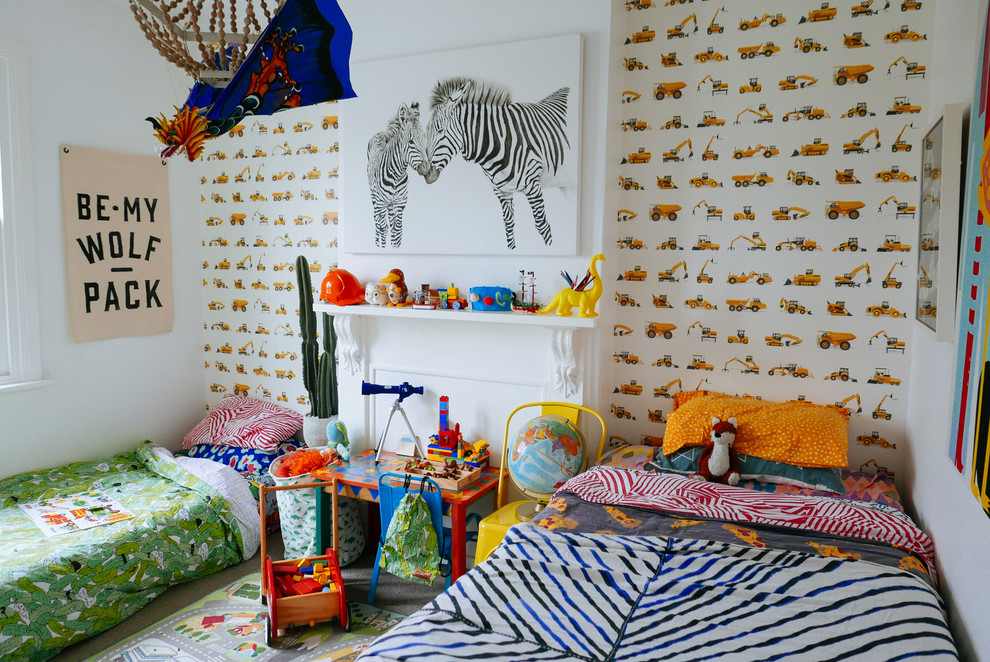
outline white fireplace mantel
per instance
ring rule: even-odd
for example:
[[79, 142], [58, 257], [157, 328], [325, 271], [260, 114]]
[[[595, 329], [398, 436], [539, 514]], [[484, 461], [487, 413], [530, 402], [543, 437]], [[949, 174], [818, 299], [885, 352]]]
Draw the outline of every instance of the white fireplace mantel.
[[565, 397], [569, 397], [578, 391], [581, 376], [573, 347], [573, 335], [576, 330], [596, 328], [598, 318], [584, 318], [577, 316], [542, 315], [519, 312], [494, 312], [463, 310], [421, 309], [367, 305], [338, 306], [321, 302], [314, 304], [314, 311], [330, 314], [334, 319], [334, 327], [337, 334], [337, 355], [341, 367], [354, 375], [362, 371], [364, 359], [359, 338], [353, 321], [358, 317], [379, 320], [426, 320], [456, 325], [464, 323], [505, 324], [549, 329], [550, 333], [550, 351], [552, 363], [553, 387]]

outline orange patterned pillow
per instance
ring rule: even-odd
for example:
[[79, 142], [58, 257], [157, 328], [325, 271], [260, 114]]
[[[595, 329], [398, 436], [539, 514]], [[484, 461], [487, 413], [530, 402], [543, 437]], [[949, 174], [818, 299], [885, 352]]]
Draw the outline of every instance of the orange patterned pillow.
[[675, 409], [668, 417], [664, 438], [663, 452], [666, 456], [685, 446], [704, 445], [710, 443], [712, 416], [722, 419], [736, 418], [737, 434], [733, 448], [740, 453], [805, 467], [848, 467], [848, 411], [832, 406], [823, 406], [804, 401], [779, 403], [704, 391], [694, 391], [675, 394]]

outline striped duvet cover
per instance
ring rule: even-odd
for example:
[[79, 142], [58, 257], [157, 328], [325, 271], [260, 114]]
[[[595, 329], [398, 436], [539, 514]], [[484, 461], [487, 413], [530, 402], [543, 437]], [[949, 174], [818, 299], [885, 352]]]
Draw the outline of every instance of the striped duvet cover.
[[902, 514], [891, 509], [815, 497], [768, 494], [670, 476], [599, 467], [567, 482], [536, 522], [514, 526], [494, 553], [431, 603], [372, 644], [359, 659], [365, 662], [395, 660], [432, 662], [441, 660], [560, 661], [830, 660], [958, 659], [934, 585], [931, 541]]

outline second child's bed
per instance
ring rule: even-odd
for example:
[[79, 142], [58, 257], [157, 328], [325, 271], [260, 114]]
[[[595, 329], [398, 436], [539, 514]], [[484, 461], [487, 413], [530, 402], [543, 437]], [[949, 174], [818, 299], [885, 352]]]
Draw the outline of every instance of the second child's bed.
[[[48, 470], [25, 473], [0, 481], [0, 659], [49, 659], [61, 649], [122, 621], [173, 585], [202, 577], [254, 555], [260, 541], [257, 505], [246, 482], [233, 471], [207, 460], [174, 457], [168, 450], [146, 442], [136, 450], [96, 461], [75, 463]], [[104, 500], [128, 518], [87, 529], [60, 531], [59, 515], [48, 515], [50, 536], [18, 506], [50, 503], [55, 499], [83, 504], [85, 498]]]
[[[601, 466], [567, 481], [535, 521], [514, 526], [494, 553], [431, 603], [372, 644], [360, 658], [364, 662], [392, 660], [421, 661], [476, 659], [519, 662], [530, 660], [644, 661], [733, 660], [842, 660], [957, 659], [936, 586], [932, 541], [904, 513], [891, 480], [886, 476], [839, 470], [829, 471], [837, 483], [827, 490], [789, 478], [786, 485], [751, 479], [735, 486], [699, 481], [676, 473]], [[650, 465], [671, 472], [675, 451]]]
[[198, 579], [253, 556], [259, 547], [260, 535], [256, 483], [266, 479], [268, 466], [277, 458], [300, 447], [289, 438], [302, 426], [302, 416], [278, 405], [241, 396], [227, 396], [183, 440], [184, 450], [175, 454], [150, 442], [111, 457], [16, 475], [0, 480], [0, 659], [48, 660], [63, 648], [113, 626], [139, 610], [172, 585]]

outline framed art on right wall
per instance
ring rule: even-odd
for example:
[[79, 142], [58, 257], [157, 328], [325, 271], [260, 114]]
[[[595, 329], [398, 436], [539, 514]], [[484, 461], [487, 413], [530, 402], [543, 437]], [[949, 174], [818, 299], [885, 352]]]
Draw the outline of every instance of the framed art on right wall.
[[937, 341], [952, 341], [956, 339], [954, 329], [959, 227], [959, 205], [962, 157], [962, 104], [951, 104], [946, 106], [924, 135], [921, 152], [921, 195], [918, 245], [919, 249], [915, 315], [918, 322], [933, 334]]

